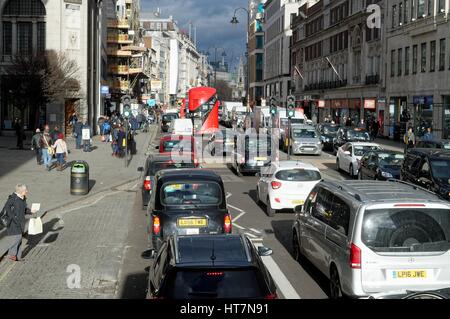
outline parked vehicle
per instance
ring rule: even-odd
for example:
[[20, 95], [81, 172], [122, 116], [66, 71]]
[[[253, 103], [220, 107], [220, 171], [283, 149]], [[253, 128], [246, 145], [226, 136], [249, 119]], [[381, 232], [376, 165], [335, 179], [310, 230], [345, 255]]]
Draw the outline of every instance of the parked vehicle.
[[311, 164], [297, 161], [283, 161], [272, 163], [270, 167], [260, 173], [260, 178], [258, 182], [256, 191], [258, 203], [262, 202], [266, 205], [267, 215], [273, 217], [279, 210], [286, 209], [294, 209], [297, 205], [303, 205], [310, 192], [314, 187], [322, 178], [319, 169]]
[[446, 139], [438, 139], [434, 140], [420, 140], [417, 142], [415, 147], [418, 148], [426, 148], [441, 149], [450, 150], [450, 140]]
[[261, 168], [269, 166], [271, 165], [272, 147], [273, 143], [271, 137], [267, 135], [249, 134], [236, 134], [233, 155], [232, 166], [238, 176], [242, 176], [243, 173], [250, 173], [255, 174], [260, 172]]
[[171, 134], [175, 135], [192, 136], [194, 132], [193, 131], [193, 124], [191, 119], [174, 119], [171, 124], [172, 129]]
[[142, 179], [141, 193], [142, 195], [142, 206], [144, 210], [147, 208], [153, 186], [155, 185], [155, 176], [157, 172], [164, 169], [187, 168], [195, 168], [195, 164], [191, 161], [183, 162], [179, 162], [175, 161], [168, 153], [164, 154], [150, 155], [147, 159], [144, 167], [139, 167], [138, 170], [140, 172], [145, 172]]
[[336, 137], [333, 141], [333, 146], [334, 154], [336, 154], [339, 147], [349, 142], [370, 142], [370, 137], [369, 133], [365, 130], [363, 129], [346, 127], [342, 127], [338, 129], [338, 131]]
[[208, 170], [182, 169], [160, 170], [155, 177], [155, 182], [148, 206], [148, 232], [153, 248], [159, 250], [163, 241], [169, 236], [174, 234], [183, 235], [216, 234], [231, 233], [232, 229], [231, 217], [227, 208], [224, 186], [221, 177], [214, 172]]
[[431, 290], [450, 287], [450, 204], [440, 199], [434, 194], [411, 184], [396, 180], [388, 181], [348, 181], [342, 182], [322, 181], [313, 189], [304, 205], [295, 208], [296, 215], [293, 227], [293, 250], [295, 259], [306, 258], [320, 270], [330, 281], [331, 298], [338, 298], [344, 295], [352, 297], [365, 297], [378, 293], [389, 292], [402, 289], [414, 291]]
[[377, 151], [382, 149], [377, 143], [348, 142], [341, 147], [340, 146], [337, 152], [336, 163], [336, 167], [338, 171], [343, 170], [349, 174], [352, 178], [358, 176], [358, 169], [360, 165], [359, 163], [364, 154], [369, 151]]
[[267, 256], [272, 254], [272, 250], [263, 246], [255, 247], [248, 238], [242, 235], [200, 235], [198, 236], [171, 236], [162, 245], [158, 255], [150, 253], [155, 259], [150, 269], [147, 294], [147, 298], [154, 299], [208, 299], [212, 298], [227, 299], [277, 299], [277, 290], [274, 281], [265, 266], [260, 256]]
[[396, 179], [400, 179], [400, 171], [405, 157], [403, 153], [393, 151], [385, 150], [379, 150], [375, 151], [370, 151], [364, 154], [360, 162], [358, 179], [362, 180], [366, 179], [375, 180], [386, 180], [392, 178]]
[[323, 123], [318, 125], [318, 128], [320, 136], [321, 141], [323, 146], [323, 150], [333, 150], [333, 140], [337, 137], [337, 133], [338, 131], [341, 127], [340, 125], [327, 123]]
[[423, 187], [436, 193], [443, 199], [450, 200], [450, 151], [435, 149], [422, 149], [414, 148], [408, 150], [406, 157], [401, 169], [401, 179]]
[[319, 134], [314, 126], [308, 125], [298, 125], [291, 128], [292, 133], [291, 135], [292, 141], [291, 147], [291, 154], [297, 155], [301, 154], [320, 155], [322, 154], [322, 143]]

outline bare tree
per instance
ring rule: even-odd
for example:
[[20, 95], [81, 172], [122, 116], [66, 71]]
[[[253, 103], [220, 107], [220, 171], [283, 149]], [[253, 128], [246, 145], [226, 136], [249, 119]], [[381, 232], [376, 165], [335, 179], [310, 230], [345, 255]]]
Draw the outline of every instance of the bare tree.
[[217, 94], [220, 100], [229, 101], [232, 99], [232, 89], [226, 81], [222, 80], [217, 80], [215, 87], [217, 91]]
[[58, 53], [54, 51], [47, 51], [41, 54], [31, 55], [18, 55], [14, 57], [11, 64], [5, 67], [7, 78], [7, 82], [6, 86], [8, 90], [10, 100], [15, 107], [20, 111], [22, 120], [24, 117], [24, 113], [27, 108], [36, 108], [36, 124], [39, 117], [39, 109], [48, 103], [58, 101], [62, 101], [66, 98], [72, 98], [76, 96], [80, 89], [80, 85], [77, 76], [79, 69], [77, 63], [69, 58], [65, 53]]

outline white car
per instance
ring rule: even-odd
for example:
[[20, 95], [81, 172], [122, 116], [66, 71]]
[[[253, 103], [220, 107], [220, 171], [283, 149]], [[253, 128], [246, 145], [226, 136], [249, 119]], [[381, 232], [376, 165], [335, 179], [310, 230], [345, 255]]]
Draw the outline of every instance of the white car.
[[267, 168], [261, 170], [260, 177], [257, 186], [257, 202], [266, 204], [267, 215], [271, 217], [275, 215], [278, 210], [287, 209], [294, 209], [296, 206], [303, 205], [308, 195], [315, 186], [322, 178], [319, 169], [311, 164], [298, 161], [281, 161], [273, 163]]
[[358, 176], [359, 162], [363, 156], [367, 151], [375, 150], [379, 150], [383, 149], [376, 143], [354, 142], [349, 142], [338, 148], [336, 162], [336, 166], [338, 171], [342, 170], [350, 174], [352, 178]]

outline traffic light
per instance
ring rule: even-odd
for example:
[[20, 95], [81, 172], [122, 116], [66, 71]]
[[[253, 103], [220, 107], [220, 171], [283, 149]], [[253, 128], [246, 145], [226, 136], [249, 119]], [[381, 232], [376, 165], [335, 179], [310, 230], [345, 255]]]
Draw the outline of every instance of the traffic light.
[[287, 115], [290, 119], [291, 118], [295, 116], [295, 96], [291, 95], [287, 97]]
[[277, 112], [277, 102], [275, 98], [273, 97], [271, 97], [270, 100], [270, 114], [273, 116], [275, 116]]
[[127, 119], [130, 117], [131, 113], [131, 98], [129, 95], [125, 95], [120, 99], [122, 100], [123, 108], [123, 114], [126, 119]]

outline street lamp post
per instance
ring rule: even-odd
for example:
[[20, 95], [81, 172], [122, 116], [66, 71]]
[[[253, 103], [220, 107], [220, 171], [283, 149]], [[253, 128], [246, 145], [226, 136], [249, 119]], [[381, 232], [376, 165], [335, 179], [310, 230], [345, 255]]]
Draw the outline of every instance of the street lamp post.
[[234, 10], [234, 13], [232, 18], [233, 19], [229, 22], [234, 25], [237, 25], [239, 22], [236, 16], [237, 11], [242, 10], [244, 10], [247, 14], [247, 34], [246, 47], [247, 67], [246, 74], [247, 72], [246, 81], [246, 86], [247, 106], [247, 113], [249, 113], [250, 109], [250, 105], [249, 80], [249, 69], [250, 71], [249, 64], [249, 40], [250, 32], [249, 34], [250, 29], [249, 28], [250, 18], [250, 14], [249, 10], [243, 7], [239, 7]]

